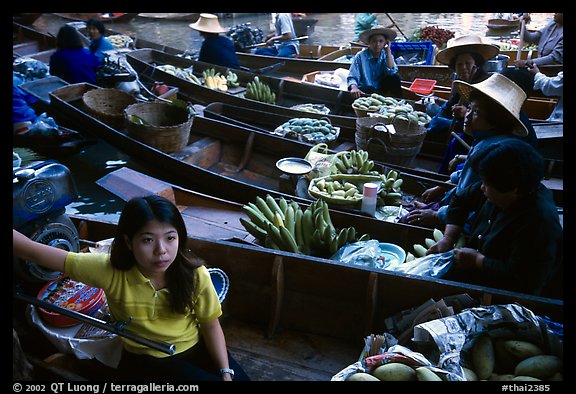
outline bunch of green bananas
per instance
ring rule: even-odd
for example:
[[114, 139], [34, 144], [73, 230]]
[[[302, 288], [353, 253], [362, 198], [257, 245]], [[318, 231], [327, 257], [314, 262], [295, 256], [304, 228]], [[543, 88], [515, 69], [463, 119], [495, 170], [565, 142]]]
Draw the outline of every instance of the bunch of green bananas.
[[382, 181], [382, 186], [378, 193], [377, 205], [399, 205], [401, 198], [402, 198], [401, 187], [403, 183], [403, 179], [398, 177], [398, 172], [391, 169], [386, 175], [384, 174], [381, 175]]
[[373, 171], [374, 161], [368, 159], [368, 152], [363, 150], [351, 150], [349, 151], [343, 151], [336, 154], [334, 158], [332, 170], [332, 174], [352, 174], [375, 175], [379, 175], [378, 171]]
[[226, 79], [229, 87], [238, 87], [239, 85], [238, 79], [238, 75], [235, 73], [229, 70], [228, 70], [226, 74]]
[[275, 104], [276, 102], [276, 93], [272, 92], [269, 86], [259, 80], [258, 76], [255, 76], [253, 81], [248, 82], [246, 91], [245, 96], [247, 98], [266, 103]]
[[293, 200], [288, 201], [282, 197], [277, 201], [269, 194], [265, 198], [257, 197], [255, 203], [249, 203], [242, 208], [249, 218], [240, 218], [241, 223], [247, 231], [267, 247], [299, 254], [313, 255], [319, 257], [330, 257], [341, 247], [348, 243], [359, 241], [365, 241], [369, 239], [369, 235], [365, 234], [357, 239], [355, 227], [342, 228], [339, 232], [332, 223], [327, 203], [322, 200], [317, 200], [304, 210]]

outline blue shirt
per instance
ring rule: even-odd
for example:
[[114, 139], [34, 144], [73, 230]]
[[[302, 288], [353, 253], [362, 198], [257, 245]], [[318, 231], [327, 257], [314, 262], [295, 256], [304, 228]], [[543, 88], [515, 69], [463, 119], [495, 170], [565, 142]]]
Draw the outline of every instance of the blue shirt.
[[38, 99], [24, 91], [19, 86], [23, 81], [15, 75], [13, 75], [13, 123], [29, 121], [33, 122], [36, 120], [37, 116], [33, 108], [30, 107], [30, 105], [38, 101]]
[[398, 67], [395, 62], [392, 69], [388, 67], [386, 51], [382, 50], [379, 58], [375, 58], [371, 53], [369, 48], [366, 48], [356, 54], [349, 69], [349, 74], [347, 79], [348, 87], [355, 83], [360, 90], [364, 88], [369, 87], [375, 89], [379, 88], [382, 77], [395, 74], [398, 72]]
[[210, 35], [205, 38], [200, 50], [198, 60], [204, 62], [235, 69], [240, 69], [239, 61], [238, 61], [235, 48], [233, 42], [227, 37], [219, 35]]
[[104, 36], [100, 36], [100, 37], [91, 41], [89, 48], [92, 53], [97, 56], [101, 63], [103, 62], [104, 58], [104, 52], [106, 51], [115, 49], [112, 43]]
[[69, 83], [79, 83], [84, 82], [96, 84], [96, 71], [100, 64], [99, 59], [87, 48], [79, 49], [59, 49], [51, 55], [49, 65], [51, 75], [57, 76]]

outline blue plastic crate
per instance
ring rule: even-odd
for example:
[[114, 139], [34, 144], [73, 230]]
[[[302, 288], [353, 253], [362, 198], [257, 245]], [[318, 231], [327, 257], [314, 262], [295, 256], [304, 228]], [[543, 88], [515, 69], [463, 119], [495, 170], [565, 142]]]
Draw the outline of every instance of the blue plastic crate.
[[[399, 42], [393, 41], [391, 44], [391, 50], [393, 55], [395, 59], [402, 55], [406, 58], [407, 54], [410, 57], [417, 55], [418, 58], [425, 61], [425, 65], [433, 65], [434, 49], [435, 46], [432, 41], [426, 40], [428, 41], [406, 42]], [[421, 62], [416, 64], [422, 64]]]

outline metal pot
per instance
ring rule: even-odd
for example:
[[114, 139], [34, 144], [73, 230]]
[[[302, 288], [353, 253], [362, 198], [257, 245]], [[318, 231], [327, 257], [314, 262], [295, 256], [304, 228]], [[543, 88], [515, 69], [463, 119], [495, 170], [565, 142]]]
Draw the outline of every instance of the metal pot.
[[510, 57], [502, 54], [498, 54], [498, 55], [491, 59], [486, 62], [483, 68], [486, 72], [493, 73], [493, 72], [500, 73], [504, 71], [507, 68]]

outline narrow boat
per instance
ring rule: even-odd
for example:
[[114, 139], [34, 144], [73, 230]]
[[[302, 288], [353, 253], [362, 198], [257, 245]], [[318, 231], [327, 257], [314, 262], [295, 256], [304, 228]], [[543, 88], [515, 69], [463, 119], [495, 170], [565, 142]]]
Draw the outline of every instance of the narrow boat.
[[200, 13], [139, 13], [136, 15], [140, 18], [144, 18], [154, 20], [161, 20], [182, 21], [196, 21], [199, 17]]
[[122, 22], [127, 22], [137, 16], [137, 13], [55, 13], [53, 14], [68, 20], [77, 21], [87, 21], [90, 19], [96, 19], [100, 20], [105, 23]]
[[[388, 332], [398, 335], [391, 324], [391, 320], [428, 303], [443, 301], [457, 313], [467, 308], [482, 305], [518, 304], [538, 315], [559, 323], [563, 322], [563, 300], [539, 297], [445, 280], [351, 266], [335, 261], [328, 261], [226, 240], [210, 239], [191, 235], [186, 242], [191, 250], [205, 260], [207, 267], [223, 269], [229, 280], [229, 289], [222, 305], [224, 314], [220, 319], [230, 351], [254, 381], [327, 381], [339, 371], [358, 360], [366, 336]], [[14, 299], [13, 312], [13, 324], [19, 337], [25, 357], [33, 363], [38, 378], [45, 377], [77, 381], [118, 378], [116, 370], [88, 357], [80, 360], [71, 354], [64, 354], [27, 322], [26, 303]], [[115, 236], [116, 223], [73, 215], [71, 219], [78, 230], [82, 252], [89, 252], [91, 247]], [[437, 314], [423, 320], [436, 319]], [[406, 344], [412, 346], [409, 338]]]
[[[308, 183], [304, 177], [287, 176], [277, 168], [276, 163], [286, 157], [304, 158], [311, 149], [310, 145], [201, 116], [196, 116], [192, 123], [188, 144], [176, 152], [166, 153], [142, 142], [130, 135], [125, 130], [111, 127], [89, 114], [82, 100], [83, 94], [99, 87], [85, 83], [68, 85], [50, 92], [50, 109], [60, 117], [76, 125], [82, 125], [84, 130], [106, 141], [132, 157], [155, 173], [161, 172], [163, 178], [171, 182], [196, 190], [233, 201], [245, 203], [253, 201], [258, 196], [269, 194], [275, 197], [283, 197], [301, 202], [310, 202], [311, 198], [308, 194]], [[397, 175], [405, 180], [402, 186], [407, 201], [419, 194], [427, 188], [443, 182], [406, 173]], [[376, 162], [373, 169], [382, 174], [388, 174], [391, 168], [382, 163]], [[355, 215], [361, 215], [358, 210], [335, 206], [334, 208]], [[376, 221], [372, 218], [364, 216], [367, 220]]]
[[506, 31], [512, 31], [520, 28], [520, 20], [518, 19], [515, 20], [499, 18], [488, 19], [486, 26], [489, 31], [499, 31], [497, 32]]

